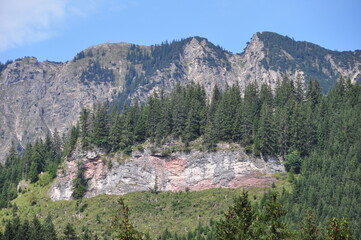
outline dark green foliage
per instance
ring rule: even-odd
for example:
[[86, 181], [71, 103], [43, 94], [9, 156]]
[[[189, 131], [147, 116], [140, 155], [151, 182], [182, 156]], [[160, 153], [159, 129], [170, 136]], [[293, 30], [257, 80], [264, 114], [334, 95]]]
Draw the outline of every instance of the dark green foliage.
[[70, 223], [68, 223], [65, 228], [63, 232], [63, 236], [64, 235], [62, 239], [65, 240], [77, 240], [78, 238], [74, 229]]
[[244, 146], [248, 146], [252, 144], [256, 134], [257, 124], [258, 124], [259, 110], [260, 110], [258, 94], [257, 87], [256, 85], [252, 83], [246, 86], [244, 97], [242, 108], [242, 111], [239, 111], [241, 122], [241, 142]]
[[67, 157], [71, 154], [75, 147], [79, 136], [79, 125], [75, 126], [73, 126], [70, 131], [70, 133], [67, 141], [64, 147], [63, 153], [64, 154], [62, 155]]
[[293, 168], [298, 172], [299, 166], [302, 174], [296, 183], [293, 196], [288, 197], [289, 217], [294, 221], [301, 221], [301, 217], [307, 214], [305, 209], [310, 208], [314, 210], [315, 221], [324, 223], [332, 217], [339, 217], [345, 214], [348, 216], [350, 225], [354, 232], [355, 236], [361, 236], [360, 227], [360, 223], [361, 207], [358, 200], [361, 192], [361, 185], [359, 179], [361, 175], [361, 167], [360, 163], [361, 155], [361, 122], [358, 117], [361, 116], [361, 87], [358, 85], [351, 85], [345, 80], [341, 79], [333, 90], [332, 90], [325, 96], [321, 97], [319, 103], [315, 105], [312, 115], [314, 119], [315, 133], [313, 133], [316, 144], [306, 157], [301, 157], [293, 152], [289, 153], [286, 158], [286, 167]]
[[1, 73], [5, 68], [6, 70], [7, 65], [11, 64], [13, 61], [11, 60], [7, 60], [5, 64], [4, 64], [0, 62], [0, 75]]
[[103, 103], [105, 104], [101, 104], [96, 108], [93, 120], [93, 121], [92, 142], [96, 145], [95, 146], [103, 148], [107, 148], [108, 146], [109, 123], [109, 119], [108, 110], [109, 104], [107, 103]]
[[[305, 209], [313, 209], [314, 215], [313, 220], [323, 226], [333, 217], [348, 216], [350, 229], [355, 236], [361, 236], [360, 225], [361, 207], [359, 201], [361, 190], [360, 178], [361, 174], [361, 120], [361, 86], [352, 85], [348, 79], [340, 79], [335, 88], [326, 95], [322, 95], [318, 82], [311, 80], [305, 91], [296, 83], [286, 78], [280, 81], [273, 94], [267, 86], [248, 85], [242, 98], [237, 86], [227, 87], [223, 93], [215, 87], [211, 102], [207, 102], [204, 89], [200, 85], [192, 84], [186, 87], [176, 85], [175, 90], [168, 95], [163, 92], [155, 92], [141, 107], [136, 102], [131, 105], [124, 104], [121, 111], [116, 104], [102, 104], [95, 106], [93, 111], [83, 110], [80, 119], [80, 123], [72, 128], [61, 155], [62, 144], [58, 135], [49, 136], [27, 147], [20, 157], [16, 151], [16, 145], [10, 149], [5, 166], [0, 165], [0, 188], [1, 192], [0, 207], [7, 207], [10, 200], [17, 196], [17, 182], [24, 178], [36, 182], [40, 173], [46, 171], [54, 175], [61, 156], [69, 156], [76, 147], [99, 148], [108, 151], [122, 151], [128, 155], [134, 146], [149, 140], [161, 145], [169, 140], [182, 140], [185, 145], [201, 137], [206, 150], [215, 151], [218, 142], [223, 141], [240, 143], [248, 153], [263, 156], [267, 161], [267, 156], [282, 156], [295, 186], [292, 193], [283, 192], [282, 200], [288, 213], [284, 215], [275, 197], [270, 196], [262, 204], [262, 214], [257, 215], [259, 225], [253, 225], [253, 234], [258, 228], [263, 229], [266, 221], [269, 227], [267, 231], [273, 239], [283, 239], [287, 233], [283, 224], [285, 219], [290, 222], [293, 231], [307, 214]], [[81, 191], [75, 190], [75, 198], [81, 198], [86, 190], [86, 181], [82, 175], [83, 170], [79, 168], [77, 180], [73, 183]], [[318, 233], [310, 221], [302, 229], [311, 235]], [[166, 150], [163, 157], [170, 154], [172, 150]]]
[[207, 51], [207, 55], [202, 58], [202, 60], [212, 67], [216, 68], [223, 67], [229, 70], [231, 66], [227, 56], [228, 52], [220, 47], [212, 44], [207, 39], [196, 37], [192, 38], [183, 39], [179, 41], [165, 42], [159, 45], [154, 45], [148, 50], [140, 46], [135, 45], [131, 45], [127, 55], [127, 59], [130, 63], [127, 68], [125, 79], [125, 90], [118, 96], [117, 103], [121, 106], [125, 103], [127, 96], [131, 93], [133, 93], [138, 86], [145, 86], [145, 88], [149, 90], [158, 84], [151, 79], [156, 73], [159, 70], [167, 68], [173, 64], [177, 67], [175, 71], [169, 74], [168, 78], [180, 79], [184, 75], [182, 66], [181, 65], [181, 57], [184, 51], [184, 48], [193, 38], [200, 42], [205, 41], [207, 48], [211, 51]]
[[29, 144], [24, 151], [22, 155], [19, 155], [14, 145], [10, 148], [9, 153], [6, 159], [5, 166], [0, 165], [0, 208], [7, 207], [8, 203], [17, 196], [17, 185], [20, 180], [24, 179], [32, 182], [36, 182], [40, 173], [47, 171], [51, 179], [56, 176], [56, 170], [62, 156], [61, 145], [62, 143], [56, 130], [53, 135], [54, 136], [48, 135], [45, 140], [46, 141], [37, 140], [34, 145]]
[[275, 153], [276, 145], [276, 136], [272, 109], [265, 101], [262, 105], [257, 133], [255, 140], [255, 147], [257, 151], [264, 155], [271, 155]]
[[232, 205], [225, 215], [224, 219], [221, 219], [216, 225], [216, 235], [218, 239], [222, 239], [226, 240], [231, 239], [251, 239], [257, 236], [253, 236], [253, 232], [252, 225], [256, 218], [256, 213], [252, 206], [248, 198], [248, 192], [243, 192], [241, 196], [235, 200], [233, 207]]
[[57, 240], [57, 236], [54, 225], [53, 224], [51, 216], [49, 216], [51, 215], [47, 216], [43, 223], [42, 228], [42, 229], [44, 240]]
[[340, 220], [335, 217], [333, 218], [332, 218], [330, 226], [327, 232], [327, 239], [330, 240], [352, 240], [355, 238], [353, 238], [349, 228], [348, 220], [345, 218], [343, 218]]
[[129, 209], [124, 203], [123, 199], [121, 197], [118, 201], [118, 208], [115, 213], [113, 217], [111, 228], [114, 239], [125, 240], [139, 240], [143, 239], [141, 233], [135, 229], [135, 227], [130, 223], [129, 214]]
[[90, 136], [90, 116], [89, 111], [85, 108], [84, 108], [81, 113], [80, 116], [80, 121], [79, 119], [80, 127], [79, 136], [82, 146], [82, 148], [86, 150], [89, 146]]
[[87, 69], [85, 69], [82, 73], [80, 77], [80, 81], [85, 84], [89, 84], [87, 83], [92, 82], [98, 85], [102, 83], [113, 83], [115, 80], [115, 76], [113, 70], [101, 66], [101, 64], [97, 61], [90, 60]]
[[73, 188], [72, 186], [73, 191], [72, 196], [75, 199], [80, 199], [83, 197], [87, 190], [88, 186], [87, 180], [86, 180], [84, 175], [85, 171], [85, 166], [83, 166], [83, 164], [79, 162], [78, 164], [78, 168], [76, 177], [73, 179], [72, 184]]
[[74, 62], [76, 62], [78, 60], [85, 58], [85, 54], [84, 51], [82, 51], [78, 53], [74, 58]]
[[222, 97], [217, 105], [217, 108], [214, 115], [214, 122], [215, 126], [218, 126], [217, 135], [218, 140], [231, 141], [235, 135], [235, 131], [234, 127], [237, 113], [237, 109], [241, 102], [240, 92], [238, 86], [227, 87]]
[[321, 235], [319, 227], [318, 227], [314, 221], [313, 213], [310, 209], [309, 211], [308, 209], [307, 214], [301, 224], [301, 230], [299, 235], [299, 239], [304, 240], [314, 240], [321, 239]]
[[326, 56], [332, 56], [333, 61], [346, 68], [353, 66], [361, 60], [361, 56], [352, 52], [339, 52], [328, 50], [312, 43], [301, 41], [296, 41], [286, 36], [286, 37], [270, 32], [264, 32], [256, 34], [264, 44], [264, 49], [266, 56], [262, 61], [264, 67], [283, 72], [287, 71], [294, 72], [297, 70], [302, 70], [305, 74], [307, 78], [321, 80], [320, 84], [325, 93], [334, 85], [339, 77], [339, 73], [332, 67], [332, 63], [328, 60]]

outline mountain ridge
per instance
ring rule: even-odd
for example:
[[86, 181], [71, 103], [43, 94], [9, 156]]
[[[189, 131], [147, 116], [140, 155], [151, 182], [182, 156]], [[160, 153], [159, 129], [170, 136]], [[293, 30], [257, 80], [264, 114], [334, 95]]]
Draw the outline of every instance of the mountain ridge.
[[[13, 142], [20, 150], [37, 138], [53, 132], [57, 129], [60, 133], [67, 133], [70, 126], [76, 123], [79, 113], [83, 107], [90, 107], [95, 103], [107, 101], [129, 102], [135, 99], [142, 102], [155, 91], [162, 89], [168, 94], [177, 84], [186, 85], [192, 82], [202, 85], [209, 97], [216, 84], [222, 91], [228, 86], [237, 84], [243, 92], [246, 85], [255, 81], [260, 87], [264, 82], [274, 88], [279, 80], [286, 76], [296, 81], [306, 82], [310, 78], [321, 77], [320, 82], [325, 91], [332, 86], [340, 76], [349, 76], [353, 82], [361, 82], [361, 55], [357, 52], [336, 52], [326, 49], [327, 54], [321, 58], [319, 46], [306, 52], [298, 47], [301, 43], [274, 33], [255, 33], [242, 54], [233, 54], [201, 37], [192, 37], [177, 41], [148, 46], [143, 46], [126, 43], [108, 43], [92, 46], [80, 52], [71, 60], [63, 63], [47, 61], [39, 62], [35, 57], [26, 57], [1, 65], [0, 82], [1, 103], [0, 108], [0, 163], [5, 161], [6, 153]], [[282, 42], [289, 42], [297, 48], [282, 47]]]

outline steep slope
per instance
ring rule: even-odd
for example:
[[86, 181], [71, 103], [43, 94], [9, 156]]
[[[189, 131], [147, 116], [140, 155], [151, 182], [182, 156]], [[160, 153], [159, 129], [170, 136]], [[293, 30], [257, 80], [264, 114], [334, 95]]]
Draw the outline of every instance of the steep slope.
[[266, 83], [274, 87], [279, 79], [286, 75], [293, 79], [307, 80], [309, 78], [319, 78], [325, 91], [334, 83], [339, 76], [350, 76], [354, 82], [359, 82], [361, 77], [361, 52], [334, 52], [306, 42], [296, 42], [289, 38], [272, 33], [256, 33], [242, 54], [232, 54], [200, 37], [189, 38], [179, 41], [153, 46], [140, 46], [124, 43], [107, 43], [91, 47], [79, 53], [73, 60], [64, 63], [38, 62], [36, 58], [30, 57], [19, 59], [9, 64], [0, 66], [0, 162], [4, 162], [6, 154], [12, 141], [20, 151], [28, 143], [57, 129], [61, 133], [66, 133], [69, 127], [76, 122], [80, 111], [85, 106], [91, 107], [94, 103], [106, 101], [117, 101], [121, 104], [132, 99], [144, 100], [155, 90], [163, 89], [169, 93], [177, 83], [186, 85], [193, 81], [204, 86], [208, 96], [216, 83], [222, 90], [228, 85], [238, 84], [242, 91], [249, 82]]
[[77, 150], [66, 161], [63, 168], [59, 170], [55, 181], [49, 191], [49, 195], [52, 200], [67, 200], [72, 199], [73, 188], [72, 184], [79, 170], [79, 166], [83, 166], [85, 177], [88, 183], [88, 190], [84, 197], [93, 197], [101, 194], [122, 195], [136, 191], [168, 191], [203, 190], [211, 188], [268, 187], [277, 180], [272, 175], [272, 173], [285, 171], [284, 166], [275, 158], [270, 158], [266, 163], [263, 159], [248, 155], [237, 144], [225, 144], [216, 152], [210, 153], [193, 150], [189, 153], [175, 152], [168, 155], [162, 155], [162, 149], [150, 151], [156, 147], [149, 146], [141, 151], [133, 151], [132, 156], [127, 157], [122, 154], [117, 154], [110, 156], [98, 151], [85, 151]]

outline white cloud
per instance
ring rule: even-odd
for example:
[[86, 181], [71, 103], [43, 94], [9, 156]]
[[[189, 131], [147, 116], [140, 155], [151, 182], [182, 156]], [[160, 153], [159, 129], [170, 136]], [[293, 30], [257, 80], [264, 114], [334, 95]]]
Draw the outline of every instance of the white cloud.
[[65, 13], [66, 5], [70, 0], [0, 0], [0, 51], [4, 51], [18, 46], [47, 39], [56, 33], [56, 28], [55, 26], [63, 21], [65, 17]]
[[45, 40], [60, 34], [65, 25], [71, 24], [70, 19], [87, 17], [99, 13], [105, 13], [111, 11], [120, 11], [137, 5], [135, 0], [52, 0], [0, 0], [0, 52], [13, 48], [28, 44]]

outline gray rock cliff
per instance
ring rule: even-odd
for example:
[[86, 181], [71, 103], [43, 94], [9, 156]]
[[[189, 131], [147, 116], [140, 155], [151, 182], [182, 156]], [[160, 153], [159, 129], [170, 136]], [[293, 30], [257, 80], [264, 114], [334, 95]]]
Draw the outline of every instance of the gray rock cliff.
[[[80, 111], [84, 106], [90, 107], [95, 103], [106, 101], [125, 101], [131, 99], [137, 99], [143, 102], [152, 92], [162, 89], [169, 93], [177, 83], [184, 85], [194, 82], [201, 84], [209, 96], [216, 83], [222, 90], [228, 85], [238, 84], [242, 91], [248, 83], [253, 82], [270, 84], [274, 88], [278, 80], [286, 75], [293, 79], [299, 79], [303, 82], [309, 78], [319, 78], [325, 88], [331, 87], [339, 76], [348, 76], [355, 82], [361, 82], [361, 56], [360, 51], [350, 52], [335, 52], [310, 44], [306, 44], [272, 33], [257, 33], [252, 38], [242, 54], [234, 54], [226, 51], [214, 45], [205, 39], [197, 37], [186, 39], [168, 46], [173, 55], [165, 63], [154, 56], [155, 46], [136, 46], [138, 50], [138, 57], [131, 59], [129, 55], [135, 45], [124, 43], [107, 43], [91, 47], [81, 52], [70, 61], [64, 63], [40, 62], [35, 57], [26, 57], [15, 61], [1, 68], [0, 77], [0, 163], [3, 162], [12, 142], [20, 149], [36, 139], [52, 132], [56, 129], [61, 133], [67, 133], [69, 127], [77, 122]], [[155, 59], [161, 62], [157, 66]], [[131, 75], [132, 69], [137, 73]], [[171, 46], [179, 46], [176, 50]]]
[[162, 157], [156, 154], [152, 154], [150, 150], [146, 148], [142, 153], [138, 152], [133, 153], [131, 157], [123, 158], [119, 155], [112, 156], [108, 156], [98, 151], [89, 152], [75, 151], [72, 156], [67, 159], [63, 168], [58, 171], [58, 176], [48, 193], [52, 200], [67, 200], [72, 199], [72, 181], [75, 177], [78, 169], [76, 165], [81, 164], [85, 167], [85, 176], [88, 182], [88, 190], [85, 196], [87, 198], [102, 194], [110, 194], [121, 195], [135, 191], [149, 191], [156, 188], [160, 191], [183, 191], [187, 189], [191, 191], [222, 187], [227, 188], [250, 187], [260, 187], [269, 186], [277, 180], [272, 176], [272, 173], [284, 171], [284, 167], [277, 158], [270, 158], [267, 162], [262, 159], [247, 155], [239, 146], [234, 144], [227, 146], [223, 146], [222, 150], [212, 153], [202, 152], [194, 150], [188, 153], [175, 152], [166, 157]]

